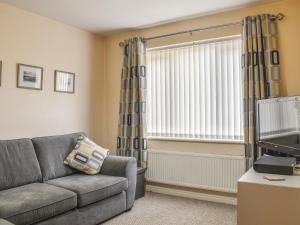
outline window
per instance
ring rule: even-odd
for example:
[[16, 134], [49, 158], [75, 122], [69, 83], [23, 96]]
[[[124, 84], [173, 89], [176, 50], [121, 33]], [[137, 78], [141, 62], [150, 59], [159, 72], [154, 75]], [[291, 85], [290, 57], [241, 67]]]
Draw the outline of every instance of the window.
[[147, 129], [148, 136], [162, 138], [191, 139], [221, 141], [239, 141], [243, 140], [242, 108], [242, 90], [240, 61], [241, 51], [241, 40], [240, 36], [232, 36], [219, 39], [208, 40], [190, 43], [147, 49]]

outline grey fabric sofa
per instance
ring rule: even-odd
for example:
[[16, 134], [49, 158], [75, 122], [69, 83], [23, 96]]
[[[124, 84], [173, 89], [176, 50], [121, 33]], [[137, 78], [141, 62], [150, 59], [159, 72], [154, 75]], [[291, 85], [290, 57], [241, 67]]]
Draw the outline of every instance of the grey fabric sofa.
[[83, 133], [75, 133], [66, 135], [4, 141], [0, 141], [0, 225], [7, 225], [11, 224], [20, 225], [27, 225], [31, 224], [40, 225], [96, 225], [133, 207], [135, 196], [137, 169], [137, 163], [135, 158], [129, 157], [124, 157], [110, 156], [105, 159], [100, 174], [94, 175], [86, 175], [74, 170], [63, 163], [64, 159], [74, 147], [77, 137]]

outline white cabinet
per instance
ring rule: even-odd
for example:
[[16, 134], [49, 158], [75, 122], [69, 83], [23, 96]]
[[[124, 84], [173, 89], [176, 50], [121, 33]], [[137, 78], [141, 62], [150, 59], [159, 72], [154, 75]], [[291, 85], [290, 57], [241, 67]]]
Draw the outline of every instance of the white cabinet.
[[[257, 173], [252, 168], [238, 180], [238, 196], [237, 217], [238, 225], [300, 225], [300, 176], [292, 176], [276, 175]], [[263, 178], [265, 175], [285, 177], [286, 181], [269, 181]]]

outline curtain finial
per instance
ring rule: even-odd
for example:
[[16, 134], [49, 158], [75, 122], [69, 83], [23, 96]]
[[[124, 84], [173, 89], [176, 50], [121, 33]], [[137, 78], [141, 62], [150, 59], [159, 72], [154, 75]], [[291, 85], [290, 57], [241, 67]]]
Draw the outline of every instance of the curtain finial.
[[283, 13], [278, 13], [276, 16], [276, 17], [278, 20], [282, 20], [286, 17], [285, 16]]

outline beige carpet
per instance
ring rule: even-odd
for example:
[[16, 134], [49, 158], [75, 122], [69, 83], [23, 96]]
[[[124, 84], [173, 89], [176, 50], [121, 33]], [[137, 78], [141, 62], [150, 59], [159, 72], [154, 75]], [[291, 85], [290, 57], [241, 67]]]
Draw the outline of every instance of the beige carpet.
[[145, 197], [136, 201], [132, 210], [122, 214], [104, 223], [103, 225], [236, 225], [236, 208], [233, 206], [208, 202], [184, 198], [170, 196], [148, 192], [147, 192]]

